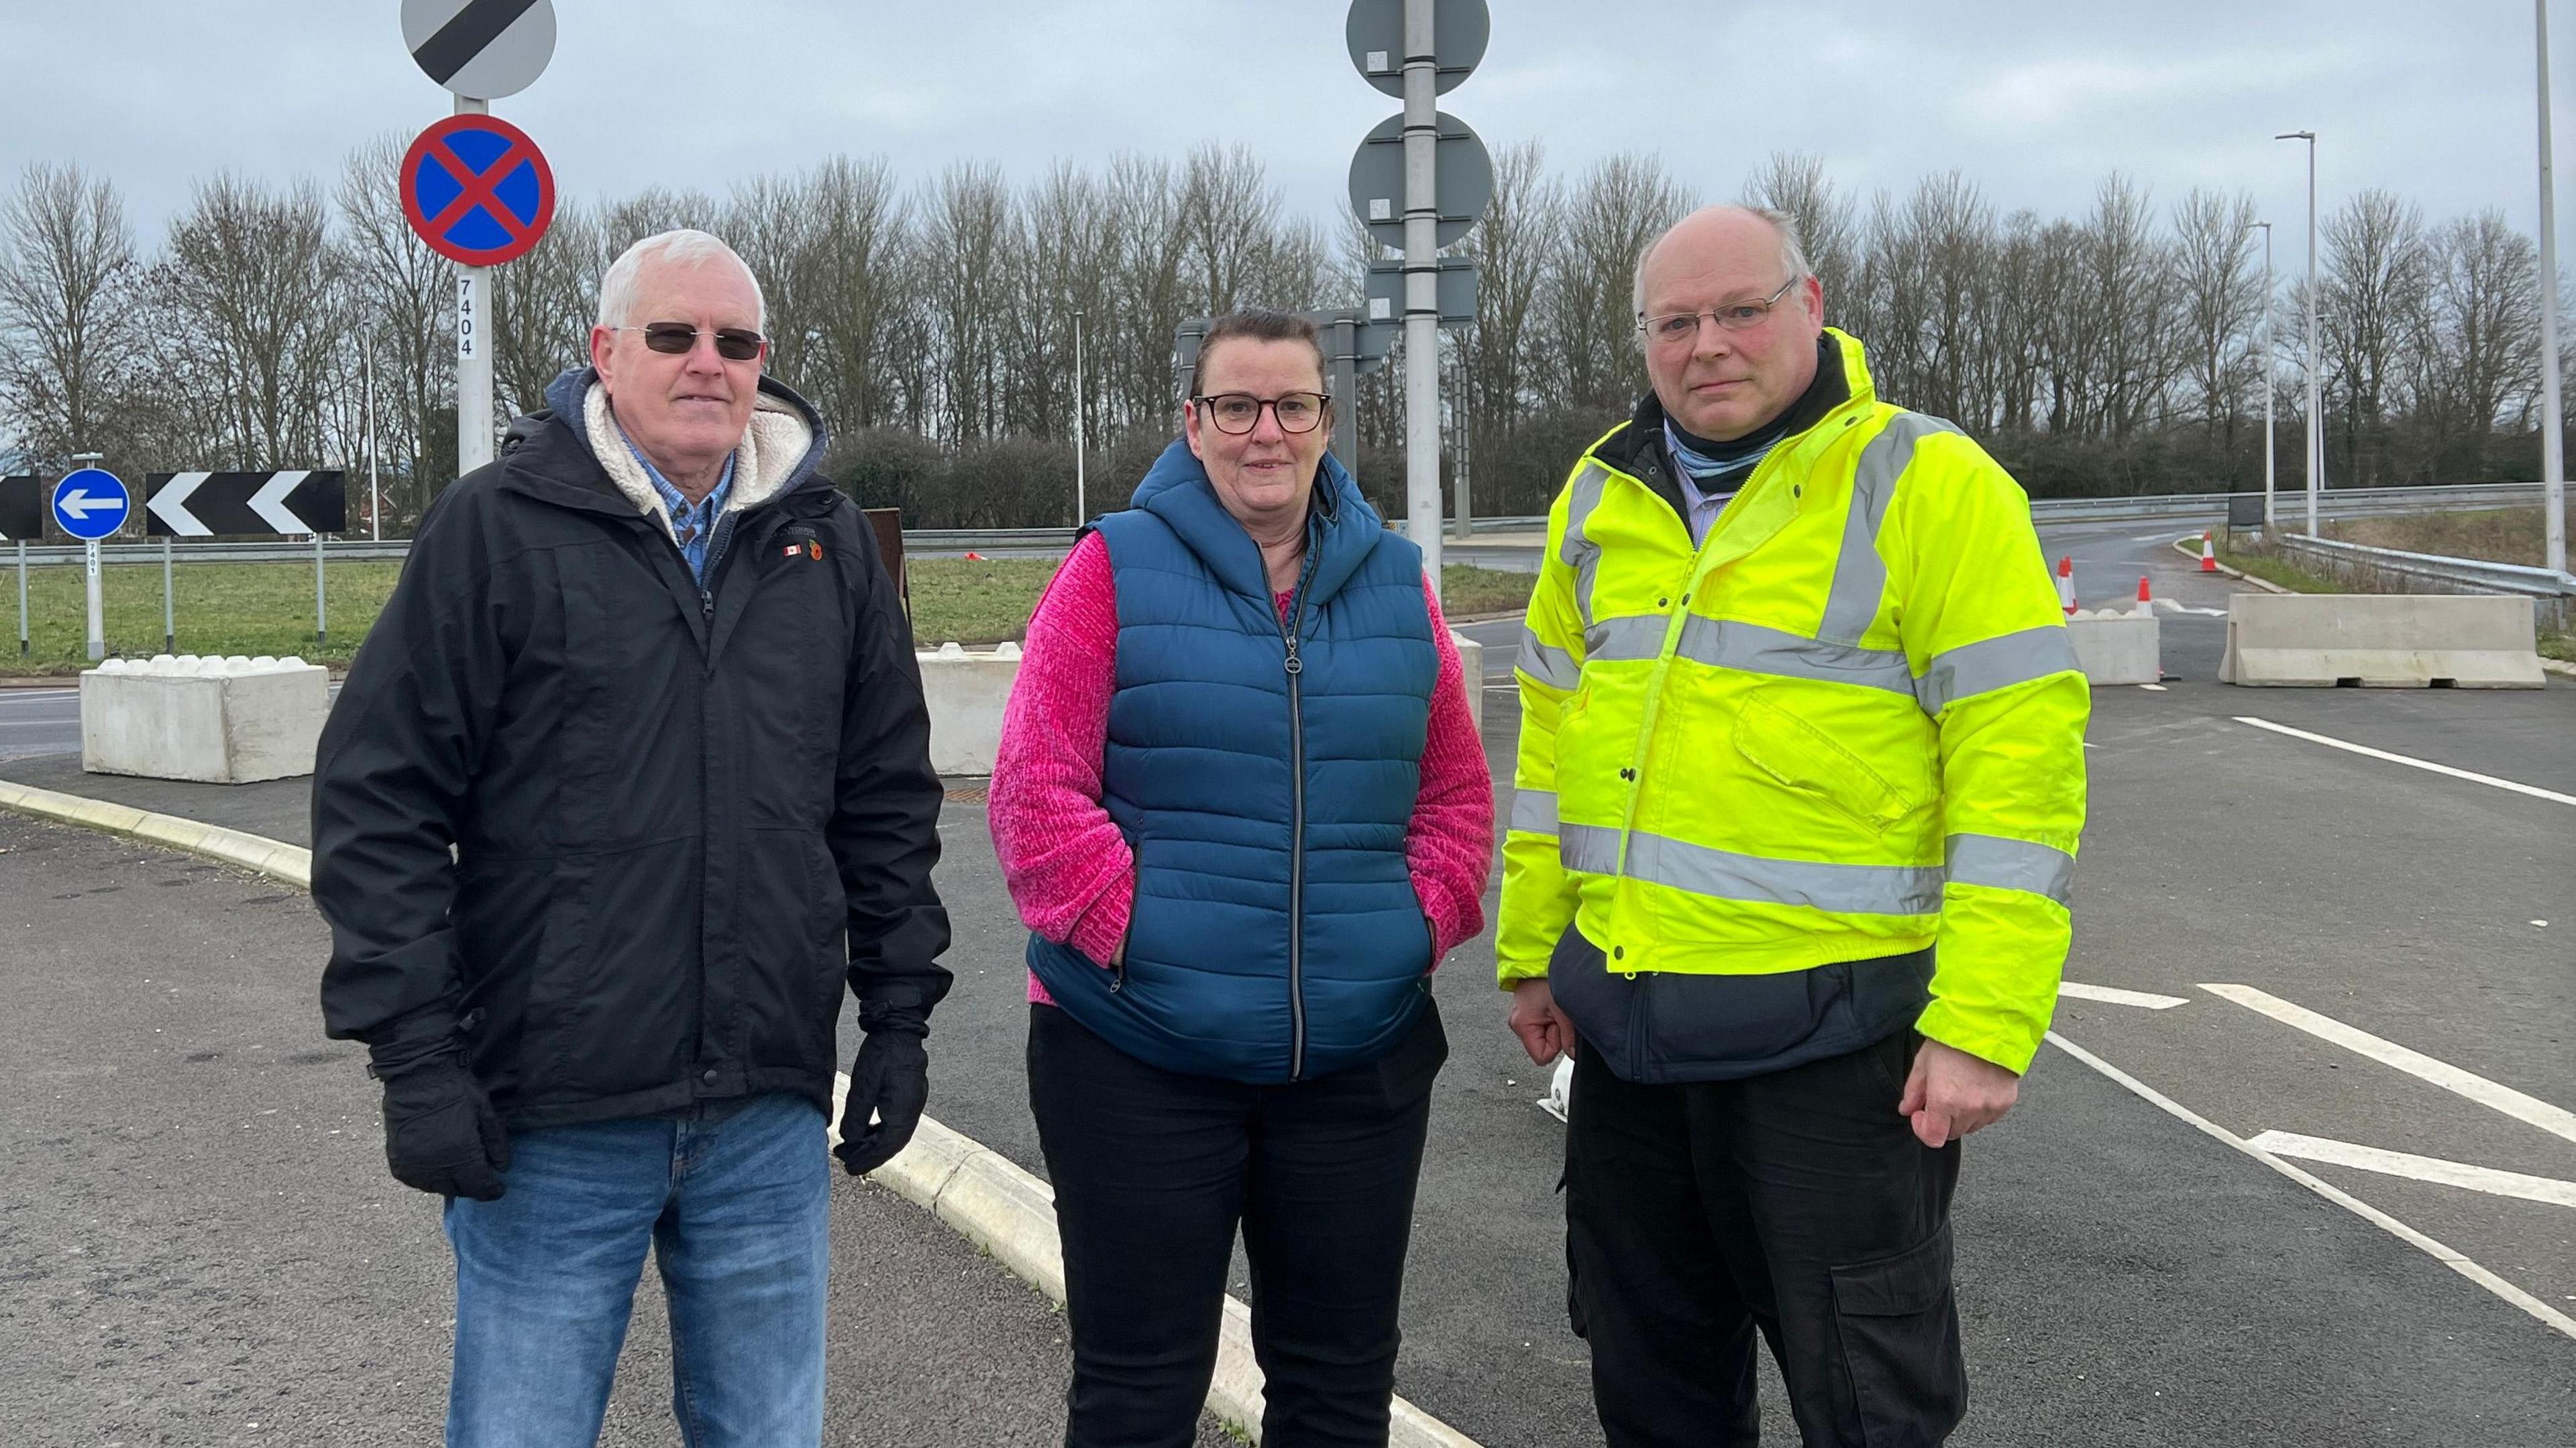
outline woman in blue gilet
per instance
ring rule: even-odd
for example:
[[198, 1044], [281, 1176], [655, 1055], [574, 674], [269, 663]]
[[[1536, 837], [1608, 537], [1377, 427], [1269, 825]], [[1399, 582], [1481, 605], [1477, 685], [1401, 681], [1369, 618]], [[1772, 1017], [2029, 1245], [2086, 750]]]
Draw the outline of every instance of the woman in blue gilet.
[[993, 775], [990, 809], [997, 852], [1030, 936], [1029, 1087], [1062, 1235], [1074, 1363], [1067, 1448], [1190, 1444], [1212, 1374], [1231, 1246], [1239, 1226], [1253, 1276], [1255, 1348], [1266, 1376], [1263, 1442], [1273, 1448], [1386, 1442], [1404, 1259], [1434, 1076], [1447, 1054], [1429, 977], [1443, 951], [1478, 932], [1493, 839], [1491, 785], [1460, 665], [1412, 544], [1390, 533], [1326, 449], [1331, 408], [1314, 328], [1286, 313], [1241, 313], [1218, 320], [1203, 339], [1177, 439], [1120, 511], [1088, 529], [1033, 616]]

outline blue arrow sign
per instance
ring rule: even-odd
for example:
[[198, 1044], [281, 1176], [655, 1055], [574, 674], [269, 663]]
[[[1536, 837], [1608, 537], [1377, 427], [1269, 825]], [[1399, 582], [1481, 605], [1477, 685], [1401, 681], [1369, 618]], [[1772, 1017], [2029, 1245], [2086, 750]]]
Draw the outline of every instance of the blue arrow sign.
[[56, 524], [66, 533], [81, 540], [94, 541], [116, 533], [131, 511], [131, 496], [125, 484], [112, 473], [96, 468], [84, 468], [72, 472], [57, 483], [50, 498]]

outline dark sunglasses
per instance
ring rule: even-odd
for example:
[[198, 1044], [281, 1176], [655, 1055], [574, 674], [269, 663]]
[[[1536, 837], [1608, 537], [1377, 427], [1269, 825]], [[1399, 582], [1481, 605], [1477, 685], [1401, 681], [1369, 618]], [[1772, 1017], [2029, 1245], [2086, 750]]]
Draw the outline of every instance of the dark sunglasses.
[[[611, 328], [620, 331], [642, 331], [647, 348], [656, 352], [672, 355], [686, 355], [694, 349], [701, 330], [691, 325], [671, 321], [637, 326]], [[721, 358], [732, 361], [749, 361], [760, 357], [765, 346], [765, 338], [755, 331], [737, 328], [720, 328], [713, 331], [715, 350]]]

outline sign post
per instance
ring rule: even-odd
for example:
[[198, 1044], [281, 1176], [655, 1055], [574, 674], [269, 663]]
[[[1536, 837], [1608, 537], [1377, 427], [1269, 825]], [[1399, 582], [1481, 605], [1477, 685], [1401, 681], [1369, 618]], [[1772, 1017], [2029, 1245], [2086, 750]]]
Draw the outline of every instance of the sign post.
[[556, 42], [556, 21], [550, 0], [402, 0], [401, 17], [405, 46], [426, 75], [456, 96], [454, 115], [421, 134], [404, 160], [399, 184], [407, 217], [428, 245], [458, 265], [457, 408], [459, 472], [469, 472], [493, 460], [493, 348], [489, 330], [494, 301], [490, 269], [525, 253], [546, 231], [554, 204], [553, 180], [543, 157], [522, 131], [489, 117], [489, 101], [522, 91], [544, 71]]
[[[1380, 243], [1402, 247], [1406, 414], [1407, 534], [1421, 548], [1429, 584], [1437, 596], [1442, 578], [1439, 247], [1459, 239], [1491, 200], [1491, 159], [1471, 129], [1437, 110], [1436, 96], [1463, 81], [1483, 56], [1491, 26], [1485, 0], [1352, 0], [1345, 35], [1354, 64], [1371, 85], [1403, 99], [1403, 111], [1364, 139], [1351, 168], [1352, 203]], [[1378, 154], [1384, 142], [1400, 137], [1400, 186], [1389, 186]]]
[[95, 467], [83, 467], [67, 475], [55, 485], [51, 498], [51, 511], [62, 532], [85, 542], [87, 625], [87, 658], [94, 662], [105, 657], [99, 540], [117, 532], [131, 512], [131, 495], [123, 482], [113, 474]]

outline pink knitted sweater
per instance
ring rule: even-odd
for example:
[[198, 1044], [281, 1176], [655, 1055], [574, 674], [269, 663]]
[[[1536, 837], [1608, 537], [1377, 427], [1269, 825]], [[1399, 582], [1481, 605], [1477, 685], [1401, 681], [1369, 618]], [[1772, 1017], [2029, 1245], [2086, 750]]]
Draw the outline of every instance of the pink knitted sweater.
[[[1114, 579], [1106, 543], [1097, 534], [1085, 535], [1050, 584], [1030, 620], [1020, 673], [1007, 706], [989, 793], [989, 821], [1008, 891], [1029, 928], [1105, 964], [1125, 939], [1133, 902], [1134, 860], [1125, 840], [1101, 803], [1107, 719], [1115, 678], [1117, 615]], [[1435, 936], [1434, 959], [1482, 930], [1482, 897], [1493, 851], [1493, 801], [1486, 759], [1469, 707], [1461, 659], [1425, 583], [1439, 663], [1407, 842], [1409, 872]], [[1028, 998], [1052, 1003], [1033, 974]], [[1283, 617], [1291, 595], [1280, 594]]]

